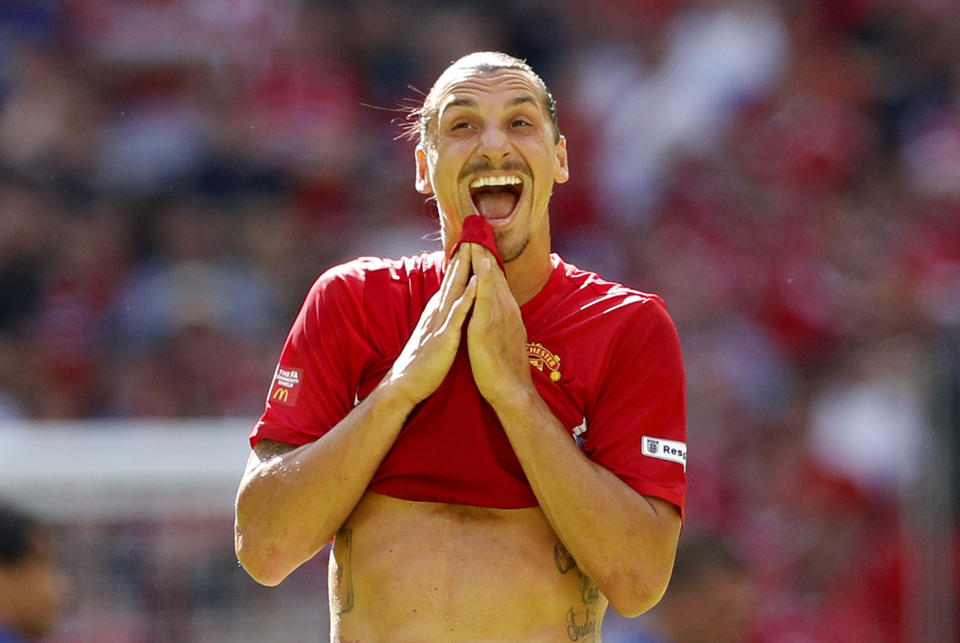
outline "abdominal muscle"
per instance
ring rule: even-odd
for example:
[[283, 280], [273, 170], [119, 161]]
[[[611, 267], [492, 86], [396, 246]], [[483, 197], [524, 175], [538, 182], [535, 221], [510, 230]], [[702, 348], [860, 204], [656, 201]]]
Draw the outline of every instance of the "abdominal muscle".
[[579, 569], [559, 541], [539, 507], [509, 510], [402, 500], [367, 491], [337, 535], [330, 561], [329, 581], [332, 640], [337, 641], [599, 641], [601, 622], [608, 603], [595, 585]]

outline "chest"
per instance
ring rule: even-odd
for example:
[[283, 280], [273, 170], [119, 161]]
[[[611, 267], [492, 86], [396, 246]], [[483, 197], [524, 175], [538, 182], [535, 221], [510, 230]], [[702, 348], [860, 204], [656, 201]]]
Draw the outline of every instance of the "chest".
[[[525, 350], [529, 362], [534, 385], [558, 418], [571, 431], [590, 415], [594, 400], [602, 387], [603, 369], [608, 358], [613, 334], [610, 326], [572, 306], [560, 305], [523, 317], [527, 338]], [[413, 332], [431, 292], [426, 288], [419, 296], [396, 297], [371, 327], [371, 350], [357, 387], [358, 398], [363, 399], [377, 384], [391, 367]], [[462, 346], [446, 383], [462, 394], [478, 393], [472, 383], [466, 346]]]

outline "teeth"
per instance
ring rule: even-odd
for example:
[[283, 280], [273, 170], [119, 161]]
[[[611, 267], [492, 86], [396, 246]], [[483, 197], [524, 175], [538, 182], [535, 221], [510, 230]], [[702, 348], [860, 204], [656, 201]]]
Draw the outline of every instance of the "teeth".
[[478, 178], [471, 182], [469, 188], [474, 189], [490, 186], [517, 185], [522, 183], [521, 179], [516, 176], [493, 176], [491, 177], [484, 177]]

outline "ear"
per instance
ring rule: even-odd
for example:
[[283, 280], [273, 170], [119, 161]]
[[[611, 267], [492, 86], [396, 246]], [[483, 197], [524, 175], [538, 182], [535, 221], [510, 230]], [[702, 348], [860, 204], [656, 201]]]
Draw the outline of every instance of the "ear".
[[429, 172], [429, 165], [427, 159], [427, 154], [422, 144], [418, 144], [415, 151], [416, 167], [416, 171], [415, 186], [418, 192], [422, 194], [428, 195], [433, 193]]
[[561, 135], [559, 140], [556, 145], [556, 159], [557, 163], [554, 175], [554, 181], [557, 183], [565, 183], [569, 178], [568, 158], [566, 141], [565, 137]]

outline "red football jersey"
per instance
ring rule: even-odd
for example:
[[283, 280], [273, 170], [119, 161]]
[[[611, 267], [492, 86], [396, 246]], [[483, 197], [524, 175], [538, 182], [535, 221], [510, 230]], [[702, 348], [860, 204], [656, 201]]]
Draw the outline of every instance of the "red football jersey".
[[[641, 494], [663, 498], [683, 509], [686, 483], [685, 390], [680, 347], [676, 330], [660, 299], [602, 279], [553, 255], [553, 273], [542, 291], [520, 308], [528, 337], [527, 349], [536, 389], [587, 456], [614, 473]], [[440, 288], [444, 256], [439, 252], [395, 260], [361, 258], [326, 271], [312, 287], [284, 345], [264, 413], [250, 435], [252, 445], [262, 438], [299, 445], [321, 438], [379, 383], [403, 348], [430, 297]], [[505, 508], [531, 507], [538, 504], [495, 413], [474, 384], [464, 339], [448, 375], [437, 391], [414, 409], [371, 482], [372, 491], [404, 499]]]

